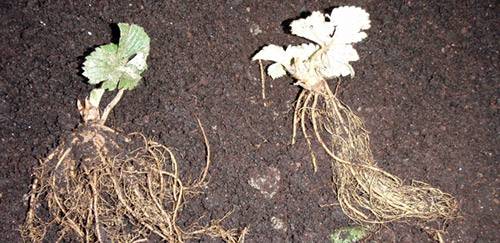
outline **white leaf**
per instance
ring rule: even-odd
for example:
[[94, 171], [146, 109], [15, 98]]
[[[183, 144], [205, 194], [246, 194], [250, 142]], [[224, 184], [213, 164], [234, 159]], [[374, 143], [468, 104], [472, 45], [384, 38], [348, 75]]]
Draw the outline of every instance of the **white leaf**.
[[357, 52], [353, 47], [353, 46], [349, 44], [346, 44], [342, 45], [337, 45], [329, 49], [327, 53], [326, 54], [330, 60], [331, 59], [336, 60], [336, 61], [346, 63], [351, 61], [355, 61], [359, 60], [359, 56]]
[[347, 76], [349, 75], [354, 76], [354, 71], [352, 67], [348, 62], [359, 60], [359, 56], [356, 50], [349, 44], [345, 44], [341, 45], [336, 45], [330, 48], [326, 54], [321, 57], [321, 63], [323, 64], [323, 68], [320, 69], [323, 76], [328, 78], [342, 76]]
[[286, 71], [282, 65], [278, 63], [274, 63], [267, 68], [267, 72], [269, 76], [271, 76], [272, 79], [276, 79], [286, 75]]
[[351, 65], [347, 63], [335, 62], [331, 62], [327, 68], [326, 66], [324, 70], [322, 70], [322, 75], [327, 78], [330, 78], [344, 76], [350, 76], [348, 75], [354, 76], [354, 70]]
[[325, 19], [325, 15], [315, 10], [312, 14], [304, 19], [300, 19], [293, 21], [290, 25], [292, 34], [299, 36], [312, 41], [322, 46], [324, 46], [330, 42], [332, 33], [334, 32], [334, 26], [332, 22], [327, 22]]
[[304, 43], [306, 44], [296, 45], [289, 45], [286, 49], [286, 53], [287, 55], [300, 60], [306, 60], [315, 52], [320, 48], [319, 46], [311, 43]]
[[252, 61], [259, 60], [264, 60], [273, 61], [281, 64], [287, 67], [290, 63], [291, 57], [288, 56], [285, 51], [283, 47], [271, 44], [264, 47], [257, 53], [252, 57]]
[[341, 6], [343, 7], [334, 8], [329, 16], [331, 22], [338, 28], [350, 28], [358, 30], [365, 30], [371, 27], [369, 18], [369, 14], [363, 9], [359, 7], [351, 6]]
[[329, 16], [331, 22], [335, 27], [335, 33], [333, 38], [336, 43], [346, 43], [346, 44], [358, 42], [362, 40], [367, 37], [366, 33], [362, 31], [371, 28], [370, 24], [369, 15], [364, 9], [358, 7], [350, 6], [343, 6], [345, 7], [334, 8]]

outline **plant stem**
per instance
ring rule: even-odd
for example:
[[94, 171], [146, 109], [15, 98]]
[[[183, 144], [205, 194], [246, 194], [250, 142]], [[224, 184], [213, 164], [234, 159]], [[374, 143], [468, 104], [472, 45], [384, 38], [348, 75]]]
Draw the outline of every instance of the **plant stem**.
[[100, 124], [103, 125], [106, 121], [111, 111], [116, 105], [119, 102], [123, 95], [124, 91], [124, 89], [119, 89], [118, 93], [116, 95], [113, 99], [106, 107], [103, 112], [100, 120]]

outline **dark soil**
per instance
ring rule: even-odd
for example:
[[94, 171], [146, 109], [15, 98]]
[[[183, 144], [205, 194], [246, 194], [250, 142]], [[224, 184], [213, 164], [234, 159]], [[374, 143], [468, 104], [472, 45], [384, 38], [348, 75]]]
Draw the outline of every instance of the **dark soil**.
[[[0, 202], [0, 234], [3, 242], [20, 242], [19, 226], [24, 220], [33, 167], [57, 145], [60, 138], [80, 123], [75, 98], [83, 99], [91, 88], [80, 74], [83, 57], [96, 46], [113, 40], [111, 24], [119, 22], [134, 22], [144, 27], [152, 39], [151, 54], [143, 85], [126, 95], [108, 121], [108, 126], [127, 132], [138, 131], [174, 148], [185, 176], [198, 175], [204, 164], [205, 148], [194, 117], [199, 117], [205, 126], [212, 146], [213, 158], [208, 189], [201, 197], [193, 199], [182, 212], [186, 217], [216, 219], [228, 211], [235, 210], [223, 224], [227, 227], [250, 227], [248, 242], [326, 242], [333, 229], [352, 224], [337, 206], [322, 206], [335, 203], [335, 196], [330, 186], [331, 174], [328, 161], [319, 161], [319, 172], [314, 175], [304, 140], [300, 136], [298, 145], [290, 146], [292, 105], [299, 90], [286, 78], [268, 83], [268, 106], [264, 107], [261, 99], [258, 65], [250, 62], [250, 56], [265, 43], [286, 44], [304, 41], [285, 34], [280, 24], [304, 11], [321, 10], [337, 5], [356, 5], [367, 9], [371, 16], [372, 24], [367, 40], [357, 45], [361, 60], [353, 64], [357, 76], [341, 85], [341, 99], [364, 118], [371, 133], [373, 150], [380, 166], [408, 181], [415, 179], [428, 182], [458, 197], [463, 218], [448, 222], [445, 240], [456, 242], [499, 242], [500, 238], [498, 187], [500, 130], [499, 41], [499, 7], [496, 1], [336, 1], [329, 3], [325, 1], [148, 1], [41, 1], [1, 1], [0, 6]], [[403, 224], [391, 224], [374, 239], [381, 241], [410, 242], [431, 241], [420, 227]], [[275, 184], [264, 186], [266, 191], [277, 190], [271, 198], [254, 189], [248, 182], [265, 176]], [[285, 226], [281, 229], [272, 228], [280, 219]]]

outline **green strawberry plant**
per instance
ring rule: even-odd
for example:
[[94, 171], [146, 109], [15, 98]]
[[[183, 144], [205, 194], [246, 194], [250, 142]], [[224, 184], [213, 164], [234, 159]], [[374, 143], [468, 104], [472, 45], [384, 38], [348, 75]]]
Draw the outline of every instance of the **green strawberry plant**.
[[[85, 107], [79, 103], [80, 110], [84, 121], [97, 121], [104, 124], [110, 111], [118, 102], [121, 98], [125, 90], [132, 90], [137, 86], [142, 78], [142, 74], [147, 68], [147, 58], [149, 54], [150, 46], [150, 39], [142, 27], [134, 24], [119, 23], [120, 37], [118, 44], [112, 43], [99, 46], [89, 55], [85, 59], [83, 66], [83, 75], [88, 79], [88, 83], [98, 86], [90, 92], [90, 94], [86, 99]], [[112, 91], [118, 89], [117, 95], [105, 108], [101, 117], [99, 114], [99, 104], [105, 91]]]

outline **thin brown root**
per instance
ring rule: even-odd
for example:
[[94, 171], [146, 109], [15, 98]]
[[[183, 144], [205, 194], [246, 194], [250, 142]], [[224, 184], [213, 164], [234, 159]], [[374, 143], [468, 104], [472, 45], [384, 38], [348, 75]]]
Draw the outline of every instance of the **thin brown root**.
[[297, 99], [295, 106], [293, 118], [292, 140], [291, 143], [293, 146], [296, 142], [296, 140], [297, 128], [298, 120], [300, 120], [300, 111], [302, 106], [302, 102], [303, 98], [308, 91], [307, 92], [304, 88], [300, 93], [298, 98]]
[[92, 213], [89, 213], [89, 216], [93, 214], [94, 218], [95, 226], [94, 226], [98, 242], [104, 242], [101, 233], [101, 228], [98, 209], [99, 205], [98, 201], [99, 199], [98, 194], [99, 196], [99, 192], [97, 188], [97, 176], [93, 173], [91, 180], [90, 186], [92, 190], [93, 198], [91, 208]]
[[231, 215], [232, 211], [231, 211], [227, 213], [222, 218], [212, 221], [208, 227], [204, 227], [190, 232], [193, 235], [206, 235], [210, 236], [214, 238], [220, 238], [229, 243], [243, 243], [247, 234], [250, 228], [246, 227], [240, 232], [238, 232], [234, 229], [227, 230], [220, 226], [222, 222]]
[[178, 225], [181, 209], [188, 199], [202, 191], [206, 182], [210, 160], [210, 149], [207, 138], [200, 121], [198, 120], [207, 150], [207, 161], [203, 171], [196, 182], [186, 185], [181, 181], [178, 163], [173, 153], [168, 147], [146, 139], [143, 135], [131, 135], [131, 139], [100, 125], [84, 126], [81, 130], [68, 139], [69, 143], [63, 143], [36, 169], [35, 178], [31, 190], [30, 205], [22, 231], [23, 238], [37, 242], [47, 240], [47, 235], [56, 233], [60, 241], [105, 242], [143, 242], [148, 240], [151, 235], [168, 242], [180, 242], [203, 235], [221, 238], [228, 242], [238, 242], [239, 235], [232, 229], [226, 230], [221, 225], [222, 220], [213, 221], [210, 225], [187, 230]]
[[245, 241], [246, 234], [247, 235], [248, 235], [250, 230], [249, 227], [245, 227], [240, 233], [238, 238], [237, 243], [244, 243]]
[[310, 107], [308, 106], [311, 100], [311, 97], [316, 97], [316, 94], [310, 93], [308, 93], [303, 104], [301, 111], [300, 121], [303, 134], [305, 138], [306, 142], [307, 145], [310, 152], [312, 165], [313, 165], [313, 171], [316, 172], [317, 170], [317, 165], [316, 156], [312, 148], [312, 144], [309, 136], [307, 130], [305, 123], [306, 119], [307, 109], [315, 109], [315, 107]]
[[202, 185], [205, 181], [208, 174], [208, 170], [210, 166], [211, 160], [211, 158], [210, 145], [201, 121], [197, 118], [197, 121], [204, 140], [204, 143], [206, 147], [206, 164], [204, 169], [200, 177], [196, 183], [198, 186], [202, 186]]
[[264, 99], [264, 105], [265, 103], [266, 95], [265, 88], [265, 84], [266, 80], [264, 70], [264, 68], [261, 60], [258, 60], [260, 69], [261, 86], [261, 92], [263, 101]]
[[[324, 93], [308, 91], [303, 91], [299, 96], [295, 110], [292, 142], [295, 142], [296, 130], [296, 121], [300, 118], [301, 127], [309, 149], [311, 150], [311, 144], [305, 124], [306, 120], [311, 121], [314, 138], [332, 159], [332, 169], [334, 176], [338, 202], [348, 217], [362, 224], [369, 225], [409, 219], [417, 219], [424, 222], [432, 221], [438, 219], [448, 219], [456, 216], [458, 208], [456, 200], [450, 195], [422, 182], [415, 181], [410, 185], [406, 185], [397, 177], [383, 170], [377, 166], [370, 148], [369, 136], [361, 119], [356, 115], [336, 97], [337, 90], [333, 94], [325, 82]], [[304, 92], [309, 92], [303, 102]], [[441, 234], [436, 234], [438, 239]], [[313, 165], [317, 161], [313, 160]], [[312, 95], [312, 104], [310, 101]]]

